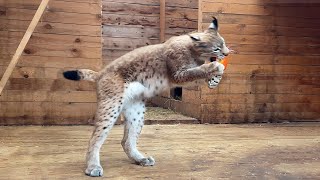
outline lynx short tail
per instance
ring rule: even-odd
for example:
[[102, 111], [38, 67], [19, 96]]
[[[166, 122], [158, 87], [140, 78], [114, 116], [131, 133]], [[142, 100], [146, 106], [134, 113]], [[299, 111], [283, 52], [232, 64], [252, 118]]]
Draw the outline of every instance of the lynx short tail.
[[76, 70], [72, 70], [63, 72], [63, 76], [67, 79], [76, 81], [83, 80], [91, 81], [95, 82], [98, 77], [98, 72], [92, 71], [94, 70], [84, 69], [80, 69]]

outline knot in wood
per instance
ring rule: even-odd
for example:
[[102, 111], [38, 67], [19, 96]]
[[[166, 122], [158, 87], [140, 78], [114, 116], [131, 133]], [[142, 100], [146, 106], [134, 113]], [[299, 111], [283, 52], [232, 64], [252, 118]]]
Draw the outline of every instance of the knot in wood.
[[81, 42], [80, 38], [76, 38], [75, 41], [76, 43], [80, 43]]
[[47, 23], [44, 27], [47, 29], [52, 29], [52, 25], [48, 24]]
[[32, 53], [30, 49], [24, 49], [24, 53], [27, 54], [31, 54]]
[[0, 10], [0, 15], [2, 16], [6, 16], [6, 11], [4, 10]]

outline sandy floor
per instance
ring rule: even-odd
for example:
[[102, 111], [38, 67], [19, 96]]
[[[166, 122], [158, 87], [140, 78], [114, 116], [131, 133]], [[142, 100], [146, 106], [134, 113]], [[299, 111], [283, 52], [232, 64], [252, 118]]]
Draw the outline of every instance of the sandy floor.
[[[143, 167], [136, 165], [129, 161], [122, 149], [120, 142], [122, 138], [123, 126], [115, 126], [101, 152], [101, 162], [105, 173], [103, 178], [108, 179], [190, 179], [264, 179], [320, 179], [320, 124], [280, 124], [226, 125], [151, 125], [145, 126], [139, 142], [139, 147], [141, 151], [153, 156], [156, 160], [156, 165], [152, 167]], [[32, 126], [12, 127], [0, 127], [0, 179], [93, 179], [84, 175], [83, 171], [85, 167], [84, 157], [92, 127], [88, 126]]]

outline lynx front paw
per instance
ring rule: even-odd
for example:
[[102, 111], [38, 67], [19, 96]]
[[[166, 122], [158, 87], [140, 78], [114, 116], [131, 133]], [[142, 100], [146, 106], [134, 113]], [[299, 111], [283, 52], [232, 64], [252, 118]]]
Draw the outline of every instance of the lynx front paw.
[[95, 165], [91, 165], [90, 167], [89, 165], [85, 171], [85, 174], [89, 176], [96, 177], [102, 176], [103, 174], [103, 170], [101, 166]]
[[154, 161], [153, 157], [149, 156], [151, 157], [144, 158], [142, 159], [138, 162], [137, 163], [138, 165], [145, 166], [153, 166], [155, 163], [155, 159]]
[[214, 65], [214, 69], [213, 73], [216, 75], [222, 75], [224, 72], [225, 67], [222, 63], [216, 62], [211, 63]]
[[224, 71], [225, 68], [224, 65], [218, 62], [211, 62], [213, 63], [203, 64], [202, 67], [205, 71], [206, 72], [211, 74], [222, 75]]

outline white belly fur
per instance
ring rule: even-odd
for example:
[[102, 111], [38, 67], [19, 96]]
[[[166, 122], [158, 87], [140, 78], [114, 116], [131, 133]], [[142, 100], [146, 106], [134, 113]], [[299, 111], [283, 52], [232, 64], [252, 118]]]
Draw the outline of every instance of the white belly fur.
[[169, 83], [167, 79], [163, 78], [155, 79], [157, 78], [153, 78], [151, 79], [147, 79], [143, 84], [137, 81], [129, 83], [125, 86], [126, 88], [124, 94], [126, 100], [128, 100], [138, 98], [149, 98], [153, 97], [158, 94], [169, 88]]

